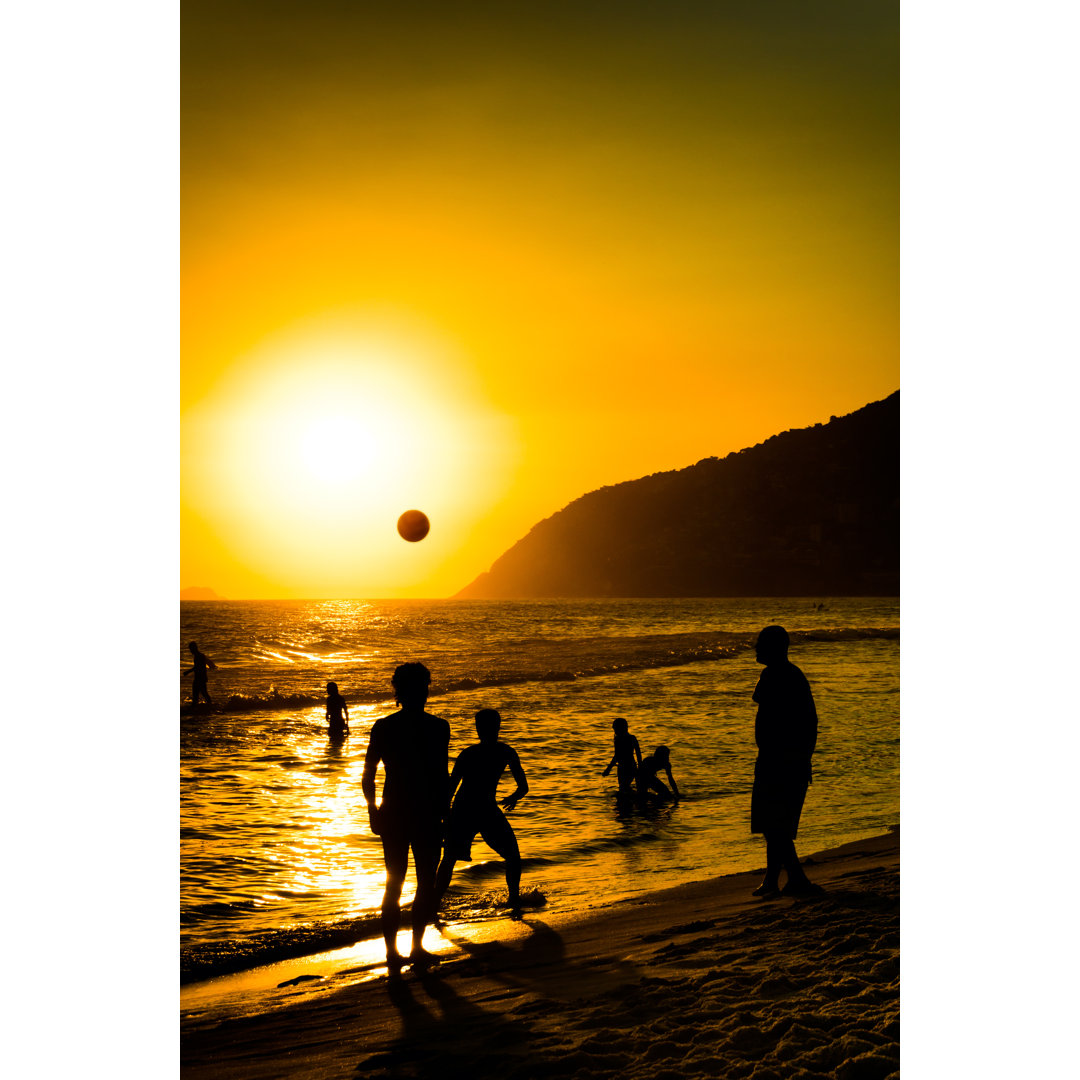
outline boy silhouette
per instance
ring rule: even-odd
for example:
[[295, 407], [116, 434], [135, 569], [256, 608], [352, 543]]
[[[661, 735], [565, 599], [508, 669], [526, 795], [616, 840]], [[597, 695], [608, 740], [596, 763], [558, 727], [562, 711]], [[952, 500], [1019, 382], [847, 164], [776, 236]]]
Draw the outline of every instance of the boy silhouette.
[[758, 749], [751, 800], [751, 832], [764, 835], [767, 852], [767, 869], [762, 883], [753, 891], [754, 895], [770, 898], [780, 895], [779, 878], [782, 869], [788, 873], [783, 895], [804, 896], [820, 895], [824, 890], [808, 881], [796, 854], [794, 842], [806, 793], [811, 780], [811, 758], [816, 746], [818, 722], [812, 691], [802, 671], [788, 660], [789, 636], [784, 628], [773, 624], [762, 629], [756, 643], [756, 660], [765, 666], [752, 697], [758, 705], [755, 723], [755, 738]]
[[[638, 795], [643, 801], [651, 791], [662, 798], [674, 797], [676, 801], [680, 798], [678, 789], [673, 777], [671, 769], [669, 748], [661, 745], [650, 755], [641, 762], [637, 775]], [[671, 786], [670, 790], [656, 775], [663, 768]]]
[[[478, 831], [489, 846], [504, 859], [509, 906], [516, 911], [520, 906], [521, 859], [515, 834], [499, 806], [510, 812], [528, 791], [528, 784], [517, 753], [507, 744], [498, 740], [501, 718], [495, 709], [482, 709], [475, 715], [475, 726], [480, 742], [464, 749], [456, 760], [451, 773], [449, 786], [453, 801], [447, 825], [445, 851], [438, 869], [435, 889], [436, 901], [444, 895], [449, 885], [456, 860], [471, 860], [471, 844]], [[496, 794], [499, 781], [507, 766], [517, 783], [515, 790], [497, 805]]]
[[633, 794], [635, 775], [642, 762], [642, 757], [638, 740], [628, 732], [628, 723], [625, 718], [616, 718], [612, 723], [614, 733], [614, 755], [602, 774], [606, 777], [613, 767], [617, 767], [617, 776], [620, 796]]
[[[424, 711], [432, 677], [422, 663], [405, 663], [396, 668], [392, 680], [400, 711], [376, 720], [371, 729], [362, 778], [362, 789], [367, 805], [371, 830], [381, 838], [387, 875], [381, 910], [382, 927], [389, 970], [398, 972], [404, 963], [395, 943], [400, 921], [400, 898], [411, 848], [417, 884], [412, 909], [412, 947], [409, 960], [413, 967], [424, 968], [436, 959], [422, 948], [423, 932], [435, 913], [435, 876], [441, 844], [442, 823], [448, 805], [447, 764], [450, 730], [447, 721]], [[375, 806], [377, 766], [382, 761], [385, 773], [381, 805]]]
[[193, 673], [192, 700], [192, 705], [198, 705], [200, 696], [204, 698], [207, 705], [213, 705], [207, 690], [207, 668], [216, 670], [216, 665], [200, 651], [196, 642], [189, 642], [189, 648], [193, 657], [193, 666], [185, 670], [183, 674]]
[[327, 694], [326, 715], [329, 737], [333, 740], [341, 740], [348, 736], [349, 732], [348, 711], [347, 703], [344, 696], [340, 694], [336, 683], [330, 680], [326, 685]]

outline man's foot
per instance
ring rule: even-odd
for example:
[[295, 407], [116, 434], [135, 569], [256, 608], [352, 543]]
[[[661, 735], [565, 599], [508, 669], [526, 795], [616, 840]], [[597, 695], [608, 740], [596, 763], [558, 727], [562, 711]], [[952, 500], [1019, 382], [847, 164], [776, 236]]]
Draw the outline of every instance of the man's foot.
[[765, 898], [771, 898], [780, 895], [779, 883], [764, 881], [752, 891], [752, 895]]
[[793, 882], [789, 881], [781, 891], [781, 895], [787, 897], [805, 898], [820, 897], [825, 895], [825, 891], [822, 887], [807, 880]]
[[393, 977], [399, 975], [404, 965], [404, 959], [400, 953], [395, 950], [388, 950], [386, 959], [388, 974]]
[[411, 969], [418, 971], [423, 971], [428, 970], [439, 963], [439, 958], [423, 949], [424, 948], [414, 948], [410, 954], [408, 962]]

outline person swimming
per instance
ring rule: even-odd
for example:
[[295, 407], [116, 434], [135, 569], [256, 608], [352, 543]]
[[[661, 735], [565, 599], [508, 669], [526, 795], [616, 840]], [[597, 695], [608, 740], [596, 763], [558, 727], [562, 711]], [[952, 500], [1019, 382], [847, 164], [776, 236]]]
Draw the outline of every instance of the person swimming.
[[337, 683], [330, 681], [326, 685], [327, 694], [326, 713], [329, 735], [331, 739], [343, 739], [349, 735], [348, 709], [346, 700], [338, 691]]

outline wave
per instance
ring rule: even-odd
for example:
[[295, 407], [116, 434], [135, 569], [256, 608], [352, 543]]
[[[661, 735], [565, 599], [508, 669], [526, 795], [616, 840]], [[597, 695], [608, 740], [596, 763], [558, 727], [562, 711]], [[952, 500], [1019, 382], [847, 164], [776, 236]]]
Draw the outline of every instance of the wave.
[[[248, 969], [265, 964], [351, 946], [356, 942], [382, 934], [378, 914], [330, 923], [320, 923], [269, 930], [181, 948], [180, 973], [181, 984]], [[408, 910], [408, 905], [403, 905], [403, 913]]]
[[[536, 658], [533, 666], [462, 674], [445, 681], [432, 681], [432, 698], [493, 687], [551, 682], [565, 682], [629, 672], [727, 660], [753, 649], [757, 633], [711, 632], [677, 634], [583, 638], [560, 641], [534, 639], [531, 647], [521, 651]], [[210, 712], [235, 713], [305, 709], [325, 703], [325, 693], [281, 693], [272, 685], [267, 690], [234, 693], [213, 707], [181, 705], [181, 715], [200, 715]], [[790, 631], [791, 642], [845, 643], [877, 639], [900, 639], [900, 627], [848, 627]], [[374, 704], [387, 701], [390, 696], [384, 688], [368, 691], [354, 691], [344, 694], [348, 703]], [[502, 657], [487, 662], [494, 667]], [[550, 663], [557, 657], [562, 663]]]

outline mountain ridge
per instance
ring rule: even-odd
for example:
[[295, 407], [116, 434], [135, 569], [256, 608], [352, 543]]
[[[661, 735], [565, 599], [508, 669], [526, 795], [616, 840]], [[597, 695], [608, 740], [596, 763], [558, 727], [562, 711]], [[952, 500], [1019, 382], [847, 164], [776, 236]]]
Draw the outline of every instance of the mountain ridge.
[[536, 525], [455, 597], [485, 599], [581, 597], [898, 595], [899, 591], [899, 396], [899, 391], [827, 423], [778, 433], [758, 445], [686, 466], [587, 492]]

